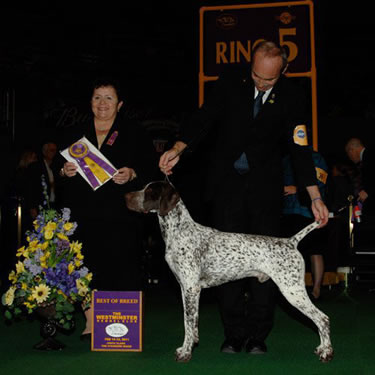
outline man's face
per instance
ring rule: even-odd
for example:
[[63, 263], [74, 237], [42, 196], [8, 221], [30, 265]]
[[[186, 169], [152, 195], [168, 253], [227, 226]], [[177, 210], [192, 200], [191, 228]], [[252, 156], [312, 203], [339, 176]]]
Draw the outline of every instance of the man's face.
[[346, 148], [346, 152], [348, 156], [348, 157], [353, 163], [357, 163], [360, 162], [360, 151], [358, 148], [350, 146]]
[[275, 85], [279, 78], [281, 73], [282, 63], [282, 58], [279, 56], [273, 57], [265, 56], [263, 52], [259, 52], [254, 55], [253, 60], [251, 74], [253, 80], [255, 85], [259, 91], [266, 91], [270, 89]]

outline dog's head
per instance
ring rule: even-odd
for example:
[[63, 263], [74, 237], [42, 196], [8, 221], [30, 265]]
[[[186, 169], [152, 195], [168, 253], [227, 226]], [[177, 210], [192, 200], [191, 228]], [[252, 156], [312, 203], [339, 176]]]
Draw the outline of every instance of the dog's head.
[[170, 183], [163, 181], [159, 181], [155, 182], [152, 182], [145, 186], [145, 188], [139, 191], [130, 192], [125, 195], [126, 206], [133, 211], [145, 213], [152, 212], [156, 212], [162, 216], [167, 215], [177, 204], [180, 199], [179, 195], [175, 189]]

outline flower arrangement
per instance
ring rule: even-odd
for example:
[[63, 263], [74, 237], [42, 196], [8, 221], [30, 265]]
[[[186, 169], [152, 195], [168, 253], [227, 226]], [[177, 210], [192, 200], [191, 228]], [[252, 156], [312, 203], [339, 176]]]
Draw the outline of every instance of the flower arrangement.
[[83, 265], [82, 244], [77, 241], [70, 241], [69, 237], [74, 233], [78, 223], [70, 222], [70, 209], [64, 208], [60, 212], [50, 208], [48, 198], [44, 176], [42, 176], [42, 183], [46, 200], [44, 208], [40, 207], [40, 212], [33, 224], [34, 230], [26, 232], [27, 245], [18, 249], [16, 255], [19, 259], [14, 270], [10, 272], [9, 277], [11, 285], [2, 297], [2, 303], [6, 308], [5, 317], [10, 319], [24, 312], [32, 313], [39, 309], [54, 306], [54, 318], [57, 324], [65, 329], [70, 329], [74, 324], [73, 320], [74, 304], [79, 302], [86, 306], [90, 305], [91, 293], [89, 286], [93, 274]]

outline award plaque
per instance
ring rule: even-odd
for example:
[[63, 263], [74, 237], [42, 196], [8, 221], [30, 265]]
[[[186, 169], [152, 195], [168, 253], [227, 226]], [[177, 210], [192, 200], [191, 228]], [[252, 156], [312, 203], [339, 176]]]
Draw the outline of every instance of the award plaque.
[[94, 291], [92, 300], [93, 310], [91, 351], [119, 351], [142, 352], [142, 339], [143, 311], [143, 295], [141, 291]]
[[78, 173], [88, 182], [91, 187], [95, 190], [111, 179], [117, 172], [116, 168], [111, 163], [85, 136], [64, 150], [60, 152], [64, 158], [68, 161], [76, 163], [78, 167]]

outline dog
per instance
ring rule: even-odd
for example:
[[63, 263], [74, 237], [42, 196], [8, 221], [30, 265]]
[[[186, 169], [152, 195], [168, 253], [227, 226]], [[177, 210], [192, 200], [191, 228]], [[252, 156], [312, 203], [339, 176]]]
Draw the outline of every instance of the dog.
[[176, 361], [186, 362], [191, 359], [194, 346], [199, 342], [198, 328], [199, 298], [202, 289], [217, 286], [227, 282], [248, 277], [257, 277], [260, 282], [264, 282], [270, 278], [274, 281], [283, 295], [291, 304], [314, 322], [318, 329], [320, 338], [320, 345], [314, 350], [322, 362], [329, 362], [333, 357], [333, 349], [331, 343], [329, 318], [313, 305], [306, 291], [305, 284], [305, 267], [303, 258], [297, 249], [298, 242], [319, 225], [315, 221], [290, 238], [279, 238], [266, 236], [223, 232], [194, 222], [175, 188], [167, 181], [156, 181], [148, 184], [141, 190], [125, 194], [126, 205], [130, 210], [143, 213], [153, 212], [157, 213], [161, 231], [165, 244], [165, 259], [181, 287], [184, 312], [185, 335], [183, 345], [176, 350]]

